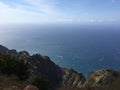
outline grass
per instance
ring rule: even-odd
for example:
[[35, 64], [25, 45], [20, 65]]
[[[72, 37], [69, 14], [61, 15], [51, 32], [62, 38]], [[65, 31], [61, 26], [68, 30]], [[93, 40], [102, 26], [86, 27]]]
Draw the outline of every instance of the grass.
[[23, 89], [27, 84], [27, 82], [23, 81], [25, 82], [19, 81], [19, 79], [17, 77], [13, 76], [8, 76], [10, 77], [3, 75], [5, 76], [1, 75], [0, 76], [0, 90], [23, 90]]

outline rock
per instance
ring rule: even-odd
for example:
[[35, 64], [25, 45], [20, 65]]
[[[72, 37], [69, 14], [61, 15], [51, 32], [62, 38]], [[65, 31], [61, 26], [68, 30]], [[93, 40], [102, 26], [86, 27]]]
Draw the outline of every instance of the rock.
[[17, 51], [14, 49], [11, 50], [10, 49], [8, 53], [15, 54], [13, 55], [17, 54]]
[[19, 55], [26, 57], [29, 57], [30, 56], [28, 52], [26, 51], [21, 51], [20, 50]]
[[26, 51], [22, 51], [18, 52], [17, 58], [18, 57], [21, 59], [25, 60], [25, 61], [29, 59], [30, 57], [29, 53]]
[[0, 46], [0, 53], [7, 53], [9, 49], [1, 45]]
[[63, 77], [63, 81], [62, 79], [63, 86], [68, 87], [83, 87], [83, 85], [86, 80], [82, 73], [79, 73], [75, 71], [72, 69], [68, 70], [70, 69], [67, 69], [63, 68], [62, 71], [64, 72]]
[[37, 54], [30, 56], [30, 58], [28, 60], [28, 61], [31, 65], [33, 67], [32, 70], [32, 74], [36, 76], [42, 76], [46, 78], [46, 80], [47, 78], [49, 82], [53, 82], [49, 84], [51, 85], [50, 86], [51, 88], [57, 86], [58, 84], [58, 82], [59, 84], [62, 79], [62, 72], [60, 67], [55, 64], [55, 63], [51, 61], [49, 57], [40, 55], [41, 54]]
[[40, 89], [35, 86], [33, 85], [28, 85], [23, 89], [26, 90], [38, 90]]
[[111, 69], [107, 69], [103, 70], [100, 70], [90, 73], [85, 83], [85, 86], [98, 87], [109, 87], [112, 83], [113, 82], [119, 79], [120, 79], [120, 71], [116, 71]]

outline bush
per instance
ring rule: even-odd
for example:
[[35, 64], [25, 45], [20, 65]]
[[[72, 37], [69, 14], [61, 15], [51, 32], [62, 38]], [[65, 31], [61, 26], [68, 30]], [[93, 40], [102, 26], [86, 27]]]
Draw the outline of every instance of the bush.
[[11, 75], [16, 75], [20, 80], [24, 80], [28, 78], [30, 73], [29, 70], [29, 64], [24, 62], [24, 60], [21, 60], [15, 57], [8, 54], [3, 54], [1, 55], [0, 56], [0, 71], [2, 74]]
[[48, 90], [48, 82], [45, 78], [41, 77], [36, 77], [32, 80], [31, 84], [36, 86], [41, 90]]

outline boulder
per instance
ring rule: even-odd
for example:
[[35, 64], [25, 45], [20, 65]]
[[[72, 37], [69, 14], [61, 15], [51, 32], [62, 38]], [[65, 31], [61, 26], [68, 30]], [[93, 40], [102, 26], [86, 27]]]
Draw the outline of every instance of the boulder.
[[28, 85], [23, 89], [26, 90], [38, 90], [40, 89], [35, 86], [33, 85]]

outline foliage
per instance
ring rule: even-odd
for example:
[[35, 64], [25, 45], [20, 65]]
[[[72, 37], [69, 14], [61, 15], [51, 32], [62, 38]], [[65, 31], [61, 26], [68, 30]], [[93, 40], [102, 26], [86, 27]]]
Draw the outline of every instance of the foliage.
[[48, 90], [48, 82], [45, 78], [41, 77], [36, 77], [32, 80], [31, 84], [36, 86], [41, 90]]
[[20, 80], [24, 80], [28, 78], [30, 73], [29, 72], [29, 64], [24, 62], [24, 60], [21, 60], [16, 57], [13, 56], [8, 54], [0, 54], [0, 71], [2, 74], [11, 75], [16, 75]]

